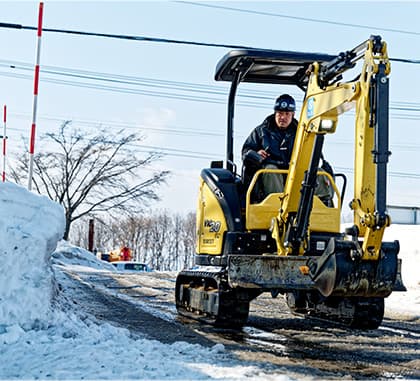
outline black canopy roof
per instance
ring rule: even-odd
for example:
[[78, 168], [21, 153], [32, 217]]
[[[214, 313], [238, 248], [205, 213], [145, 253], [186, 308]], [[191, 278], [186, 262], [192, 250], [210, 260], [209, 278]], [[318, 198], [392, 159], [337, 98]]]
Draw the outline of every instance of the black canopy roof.
[[226, 54], [219, 62], [216, 67], [215, 80], [232, 82], [238, 69], [241, 73], [240, 82], [265, 83], [295, 85], [302, 87], [307, 86], [308, 78], [305, 73], [309, 66], [315, 61], [320, 63], [330, 61], [338, 57], [320, 53], [310, 53], [286, 51], [266, 50], [252, 49], [254, 50], [233, 50]]

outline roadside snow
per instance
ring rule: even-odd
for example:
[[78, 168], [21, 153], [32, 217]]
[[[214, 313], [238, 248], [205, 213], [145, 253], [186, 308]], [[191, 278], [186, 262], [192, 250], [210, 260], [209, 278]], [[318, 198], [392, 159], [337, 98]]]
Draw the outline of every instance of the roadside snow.
[[38, 196], [16, 185], [2, 183], [0, 187], [0, 205], [1, 215], [0, 219], [1, 253], [0, 300], [0, 332], [10, 324], [17, 325], [24, 329], [45, 326], [51, 314], [51, 301], [54, 290], [53, 275], [50, 260], [50, 255], [63, 234], [65, 222], [63, 208], [59, 205], [51, 202], [48, 198]]
[[400, 249], [399, 256], [402, 260], [402, 280], [408, 291], [406, 292], [393, 292], [389, 297], [385, 299], [385, 303], [386, 311], [404, 315], [411, 315], [414, 317], [420, 317], [420, 274], [418, 269], [418, 265], [420, 260], [420, 249], [418, 243], [418, 238], [420, 234], [420, 225], [391, 225], [385, 232], [384, 239], [390, 241], [399, 240], [400, 244]]
[[[255, 380], [291, 380], [280, 367], [273, 372], [232, 359], [223, 346], [219, 344], [210, 349], [183, 342], [168, 345], [155, 341], [132, 337], [129, 331], [99, 321], [78, 311], [76, 306], [64, 299], [57, 289], [57, 276], [64, 285], [64, 277], [60, 271], [63, 266], [94, 271], [115, 271], [111, 265], [99, 261], [87, 251], [60, 241], [64, 228], [64, 215], [62, 207], [44, 197], [37, 196], [14, 184], [0, 183], [0, 232], [2, 239], [0, 243], [2, 270], [0, 277], [0, 356], [2, 364], [0, 368], [0, 379], [111, 379], [234, 380], [250, 379]], [[420, 231], [420, 226], [402, 226], [394, 225], [387, 231], [387, 239], [399, 239], [401, 243], [401, 257], [403, 261], [403, 280], [409, 291], [402, 293], [394, 293], [386, 300], [386, 308], [404, 315], [420, 317], [420, 278], [416, 270], [419, 254], [416, 244]], [[307, 380], [314, 378], [309, 374]]]

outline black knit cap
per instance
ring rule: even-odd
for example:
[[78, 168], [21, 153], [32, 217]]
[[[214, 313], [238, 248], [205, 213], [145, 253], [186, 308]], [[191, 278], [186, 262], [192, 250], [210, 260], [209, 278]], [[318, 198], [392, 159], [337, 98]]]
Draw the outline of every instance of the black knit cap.
[[277, 111], [293, 111], [293, 113], [296, 109], [296, 104], [294, 98], [288, 94], [283, 94], [277, 98], [274, 106], [274, 110]]

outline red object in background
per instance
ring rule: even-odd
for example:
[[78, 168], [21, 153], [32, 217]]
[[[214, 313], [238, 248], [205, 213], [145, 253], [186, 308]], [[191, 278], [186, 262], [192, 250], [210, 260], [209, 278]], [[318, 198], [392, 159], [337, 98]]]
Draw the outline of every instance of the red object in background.
[[123, 261], [130, 261], [131, 259], [131, 251], [128, 247], [124, 246], [121, 250], [122, 258]]

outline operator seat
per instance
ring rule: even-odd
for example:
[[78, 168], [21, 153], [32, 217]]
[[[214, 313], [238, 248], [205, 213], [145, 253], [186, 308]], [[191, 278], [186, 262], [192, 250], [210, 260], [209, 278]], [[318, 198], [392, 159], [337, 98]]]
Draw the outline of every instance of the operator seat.
[[[244, 193], [244, 200], [251, 182], [255, 174], [258, 170], [262, 168], [262, 159], [258, 153], [252, 150], [250, 150], [243, 155], [243, 160], [242, 171], [241, 176], [243, 185]], [[253, 189], [251, 196], [251, 202], [260, 202], [264, 198], [264, 194], [262, 185], [260, 176], [257, 182]]]

